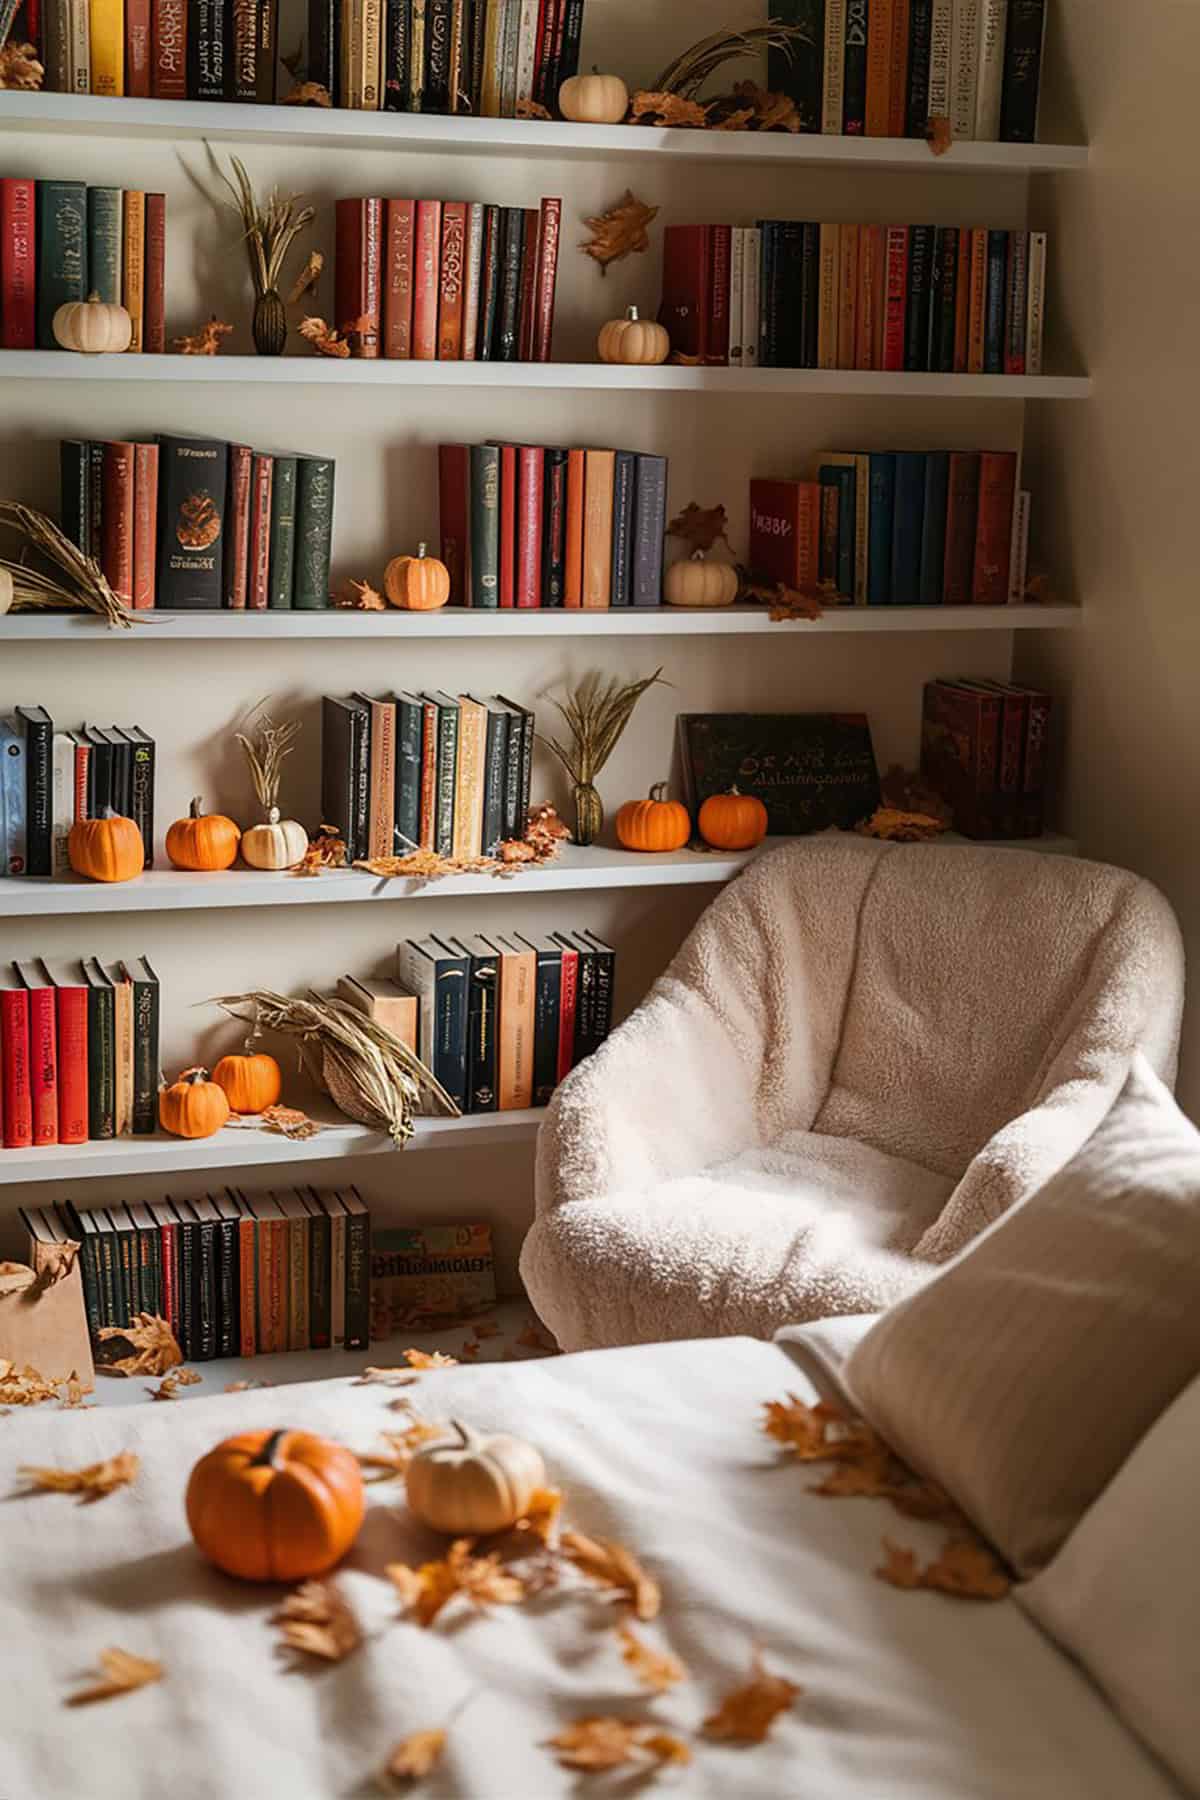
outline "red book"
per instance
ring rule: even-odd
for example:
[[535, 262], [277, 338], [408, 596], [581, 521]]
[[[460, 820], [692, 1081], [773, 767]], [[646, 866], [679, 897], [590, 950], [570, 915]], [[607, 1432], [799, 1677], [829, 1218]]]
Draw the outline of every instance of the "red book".
[[149, 1203], [148, 1209], [159, 1230], [162, 1285], [162, 1313], [178, 1340], [181, 1329], [181, 1313], [178, 1283], [178, 1224], [169, 1201]]
[[976, 452], [950, 452], [943, 589], [943, 605], [965, 605], [971, 603], [980, 476], [980, 455]]
[[154, 608], [156, 595], [157, 518], [159, 447], [155, 442], [134, 444], [132, 604], [135, 610]]
[[437, 356], [439, 360], [462, 360], [463, 302], [466, 240], [466, 203], [448, 201], [443, 204], [439, 285]]
[[868, 14], [867, 68], [865, 116], [865, 135], [869, 137], [885, 137], [890, 134], [892, 111], [890, 88], [892, 61], [894, 0], [871, 0]]
[[750, 566], [754, 576], [802, 591], [815, 588], [818, 582], [822, 511], [821, 485], [811, 481], [752, 479], [750, 486]]
[[905, 135], [909, 78], [910, 0], [893, 0], [889, 69], [888, 120], [888, 136], [902, 139]]
[[101, 569], [115, 596], [123, 605], [131, 607], [133, 599], [134, 487], [134, 444], [120, 441], [104, 443], [102, 452], [101, 505]]
[[273, 476], [273, 455], [255, 452], [252, 457], [247, 592], [247, 608], [264, 611], [268, 607], [269, 587], [270, 529]]
[[665, 228], [663, 248], [663, 292], [658, 317], [669, 333], [673, 352], [697, 361], [706, 361], [707, 345], [706, 329], [712, 228], [702, 225], [672, 225]]
[[568, 452], [564, 562], [564, 606], [568, 608], [583, 608], [583, 549], [585, 506], [585, 480], [586, 458], [584, 450], [571, 448]]
[[242, 1216], [238, 1223], [239, 1269], [239, 1352], [241, 1356], [254, 1356], [257, 1352], [255, 1219], [251, 1216]]
[[223, 585], [225, 608], [241, 610], [246, 608], [248, 597], [252, 462], [252, 452], [249, 446], [231, 443], [229, 450]]
[[959, 232], [959, 238], [955, 302], [955, 329], [953, 370], [957, 375], [968, 371], [971, 288], [972, 229], [964, 226]]
[[979, 459], [979, 485], [971, 596], [973, 604], [999, 605], [1008, 603], [1017, 460], [1015, 452], [983, 452]]
[[510, 609], [515, 606], [518, 464], [516, 446], [502, 445], [500, 451], [498, 606]]
[[413, 269], [415, 204], [413, 200], [387, 199], [386, 207], [383, 307], [383, 354], [388, 359], [409, 359], [412, 354]]
[[74, 748], [74, 817], [76, 821], [89, 817], [88, 804], [88, 776], [91, 748], [89, 744], [76, 742]]
[[14, 972], [4, 971], [0, 973], [0, 1089], [2, 1093], [3, 1139], [5, 1148], [29, 1148], [33, 1142], [33, 1126], [30, 1067], [29, 1018], [29, 995]]
[[52, 981], [37, 965], [18, 963], [15, 968], [28, 996], [29, 1076], [31, 1103], [32, 1141], [36, 1147], [58, 1143], [58, 1102], [57, 1045], [55, 990]]
[[704, 361], [709, 364], [724, 365], [729, 361], [730, 331], [729, 301], [730, 288], [731, 226], [716, 225], [711, 228], [711, 251], [709, 263], [706, 311], [706, 345]]
[[9, 349], [35, 348], [36, 335], [35, 183], [31, 180], [0, 177], [0, 346]]
[[441, 226], [441, 202], [435, 200], [417, 202], [416, 209], [413, 291], [412, 358], [435, 361], [437, 353], [437, 328]]
[[562, 1082], [573, 1067], [578, 984], [578, 951], [564, 944], [562, 950], [560, 993], [559, 1028], [556, 1077], [558, 1082]]
[[539, 222], [539, 242], [537, 264], [531, 360], [545, 363], [551, 360], [558, 253], [561, 230], [561, 198], [544, 198], [541, 202]]
[[436, 703], [423, 698], [423, 718], [419, 828], [420, 848], [430, 850], [434, 848], [436, 829], [437, 747], [439, 711]]
[[145, 247], [142, 340], [142, 352], [160, 354], [165, 352], [165, 267], [166, 195], [146, 192], [144, 236]]
[[516, 605], [523, 610], [541, 606], [541, 576], [543, 520], [544, 450], [541, 446], [520, 446], [518, 453], [518, 495]]
[[381, 327], [381, 287], [383, 231], [383, 202], [379, 198], [338, 199], [335, 209], [335, 304], [337, 327], [351, 347], [351, 355], [363, 359], [378, 359]]
[[[538, 19], [535, 41], [533, 99], [540, 105], [547, 105], [546, 87], [548, 71], [553, 48], [555, 0], [539, 0]], [[556, 97], [552, 95], [548, 97], [553, 101]]]
[[88, 1062], [87, 987], [63, 972], [55, 973], [41, 965], [53, 985], [57, 1050], [57, 1142], [65, 1145], [85, 1142], [88, 1138]]
[[469, 447], [461, 444], [442, 444], [438, 450], [439, 512], [441, 543], [441, 558], [450, 576], [449, 604], [460, 606], [468, 604], [469, 558]]
[[908, 277], [909, 231], [906, 226], [887, 228], [885, 275], [884, 348], [883, 369], [889, 371], [903, 371], [905, 366], [905, 339]]
[[186, 99], [187, 0], [152, 0], [152, 59], [151, 82], [153, 98], [175, 100]]
[[536, 209], [529, 208], [524, 210], [524, 226], [519, 284], [518, 323], [518, 360], [525, 362], [533, 360], [534, 321], [537, 286], [539, 243], [539, 216]]
[[124, 0], [125, 48], [124, 71], [124, 92], [127, 97], [152, 98], [152, 0]]

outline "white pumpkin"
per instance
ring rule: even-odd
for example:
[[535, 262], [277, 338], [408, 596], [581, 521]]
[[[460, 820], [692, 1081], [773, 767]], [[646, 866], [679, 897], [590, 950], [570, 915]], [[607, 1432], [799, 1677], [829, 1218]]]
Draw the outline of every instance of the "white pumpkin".
[[406, 1473], [408, 1505], [416, 1516], [436, 1530], [453, 1535], [487, 1535], [508, 1529], [527, 1513], [536, 1491], [546, 1485], [546, 1470], [540, 1453], [528, 1442], [508, 1435], [482, 1436], [457, 1421], [450, 1422], [457, 1438], [432, 1442], [415, 1453]]
[[615, 75], [595, 73], [572, 76], [559, 87], [558, 103], [561, 116], [571, 122], [616, 124], [624, 119], [629, 103], [628, 90], [623, 80]]
[[738, 592], [739, 581], [736, 569], [729, 564], [708, 559], [702, 551], [695, 551], [691, 557], [675, 562], [665, 572], [663, 588], [664, 599], [670, 605], [698, 608], [712, 608], [733, 604]]
[[603, 325], [598, 336], [597, 351], [601, 361], [612, 364], [651, 365], [664, 363], [670, 351], [670, 335], [660, 323], [641, 320], [637, 306], [630, 306], [622, 319], [610, 320]]
[[303, 826], [292, 820], [281, 820], [278, 807], [271, 807], [266, 822], [251, 827], [243, 833], [239, 847], [243, 861], [250, 867], [262, 870], [285, 870], [298, 866], [308, 849], [308, 835]]
[[7, 568], [0, 567], [0, 616], [5, 614], [11, 609], [14, 593], [14, 582], [12, 574]]
[[92, 292], [86, 300], [65, 303], [56, 310], [52, 323], [53, 335], [58, 344], [65, 349], [85, 354], [124, 353], [129, 349], [132, 337], [132, 323], [130, 315], [123, 306], [101, 302], [97, 293]]

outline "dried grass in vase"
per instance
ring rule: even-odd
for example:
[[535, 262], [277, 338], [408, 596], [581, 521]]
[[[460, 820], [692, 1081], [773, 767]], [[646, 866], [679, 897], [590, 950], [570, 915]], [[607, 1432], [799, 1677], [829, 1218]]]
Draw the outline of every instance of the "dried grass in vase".
[[[54, 522], [41, 513], [18, 502], [0, 500], [0, 525], [21, 541], [20, 555], [15, 559], [0, 557], [0, 611], [91, 611], [113, 628], [130, 629], [135, 616], [115, 595], [97, 564], [65, 536]], [[31, 554], [41, 559], [41, 563], [27, 561]], [[7, 608], [2, 604], [11, 582]]]
[[232, 181], [213, 156], [214, 166], [233, 197], [232, 206], [240, 217], [256, 299], [252, 320], [252, 333], [257, 352], [264, 355], [281, 355], [286, 344], [287, 326], [284, 304], [280, 291], [284, 263], [297, 236], [313, 224], [316, 215], [312, 206], [299, 206], [300, 195], [283, 196], [274, 186], [261, 205], [241, 159], [231, 154]]
[[581, 845], [593, 844], [603, 825], [603, 805], [594, 783], [616, 746], [642, 694], [661, 679], [661, 666], [649, 677], [627, 683], [592, 671], [562, 700], [551, 697], [571, 733], [568, 746], [539, 732], [538, 738], [558, 760], [572, 782], [572, 796], [576, 809], [575, 841]]
[[804, 27], [786, 24], [774, 17], [764, 25], [740, 31], [719, 31], [696, 43], [674, 60], [659, 76], [653, 85], [653, 92], [693, 98], [712, 74], [726, 62], [744, 59], [767, 49], [778, 49], [792, 57], [798, 47], [815, 48], [812, 37]]

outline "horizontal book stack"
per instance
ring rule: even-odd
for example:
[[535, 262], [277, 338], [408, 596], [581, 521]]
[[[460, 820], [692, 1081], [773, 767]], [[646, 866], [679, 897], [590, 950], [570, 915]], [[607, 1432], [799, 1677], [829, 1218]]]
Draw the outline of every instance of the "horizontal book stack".
[[74, 1144], [126, 1135], [153, 1135], [158, 1123], [160, 993], [158, 979], [145, 957], [105, 965], [93, 956], [73, 963], [19, 962], [0, 970], [0, 1097], [4, 1148], [24, 1148]]
[[937, 680], [925, 686], [922, 726], [921, 772], [924, 779], [952, 809], [954, 828], [969, 838], [1025, 839], [1042, 835], [1052, 698], [1039, 690], [1003, 682], [963, 678]]
[[782, 23], [802, 26], [809, 40], [795, 47], [791, 56], [782, 51], [770, 52], [769, 86], [794, 98], [805, 132], [875, 137], [925, 137], [930, 119], [945, 119], [955, 139], [1028, 143], [1035, 142], [1047, 0], [780, 0], [771, 13]]
[[117, 1205], [85, 1212], [69, 1202], [23, 1212], [32, 1235], [78, 1241], [86, 1310], [94, 1339], [103, 1325], [128, 1326], [139, 1311], [166, 1318], [188, 1362], [331, 1347], [360, 1350], [370, 1341], [370, 1214], [356, 1188], [320, 1192], [308, 1187], [249, 1196], [232, 1189], [195, 1198]]
[[753, 226], [669, 225], [664, 232], [663, 297], [658, 317], [670, 333], [673, 350], [687, 359], [715, 365], [1036, 376], [1043, 370], [1047, 238], [1044, 232], [990, 230], [986, 227], [869, 225], [764, 220]]
[[131, 352], [162, 353], [165, 349], [165, 275], [166, 203], [164, 194], [89, 185], [79, 180], [41, 180], [0, 177], [0, 347], [7, 349], [59, 348], [52, 329], [58, 307], [96, 295], [102, 302], [125, 306], [132, 323]]
[[0, 875], [45, 877], [68, 874], [68, 836], [78, 819], [102, 817], [108, 809], [134, 820], [142, 836], [147, 868], [153, 861], [156, 742], [141, 728], [83, 726], [79, 731], [57, 731], [46, 709], [29, 705], [0, 718]]
[[665, 457], [622, 450], [491, 444], [439, 446], [439, 501], [442, 558], [451, 575], [451, 603], [478, 608], [584, 608], [659, 606], [661, 599], [668, 465]]
[[213, 439], [160, 436], [149, 442], [64, 440], [60, 446], [60, 516], [63, 532], [98, 563], [118, 600], [135, 609], [318, 609], [328, 607], [335, 467], [332, 459], [291, 452], [258, 450]]
[[356, 358], [548, 362], [551, 355], [562, 200], [544, 197], [538, 208], [503, 207], [479, 202], [357, 198], [336, 202], [335, 312], [338, 328]]
[[308, 79], [325, 88], [336, 106], [362, 110], [514, 117], [533, 103], [555, 112], [560, 84], [578, 71], [584, 0], [309, 0]]
[[804, 591], [833, 589], [843, 605], [996, 605], [1022, 602], [1026, 593], [1030, 495], [1017, 489], [1017, 456], [1010, 452], [932, 452], [816, 453], [807, 480], [752, 480], [750, 492], [750, 563], [756, 578]]
[[464, 1113], [486, 1113], [546, 1105], [558, 1083], [607, 1037], [612, 1024], [616, 952], [591, 932], [563, 930], [543, 935], [512, 933], [408, 940], [397, 947], [396, 982], [416, 1003], [417, 1053]]
[[349, 862], [372, 860], [422, 848], [446, 857], [466, 858], [495, 854], [503, 840], [522, 837], [529, 808], [535, 721], [533, 712], [498, 695], [485, 699], [436, 691], [322, 698], [322, 819], [345, 839]]
[[[47, 91], [168, 100], [229, 101], [268, 104], [275, 102], [278, 37], [278, 0], [21, 0], [25, 18], [34, 18], [33, 30], [24, 34], [40, 48]], [[4, 17], [4, 0], [0, 0], [0, 26]]]

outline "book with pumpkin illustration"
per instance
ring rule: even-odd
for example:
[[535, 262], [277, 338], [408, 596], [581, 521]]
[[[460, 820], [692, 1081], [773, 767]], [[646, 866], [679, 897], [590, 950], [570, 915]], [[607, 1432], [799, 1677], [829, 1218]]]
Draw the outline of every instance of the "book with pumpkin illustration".
[[758, 714], [679, 714], [678, 729], [685, 799], [694, 815], [705, 799], [733, 788], [762, 800], [767, 810], [769, 835], [794, 836], [834, 827], [850, 829], [879, 805], [879, 778], [867, 716], [857, 713]]
[[223, 549], [227, 472], [227, 444], [213, 439], [164, 436], [159, 438], [159, 537], [157, 605], [171, 610], [218, 610], [222, 604]]

